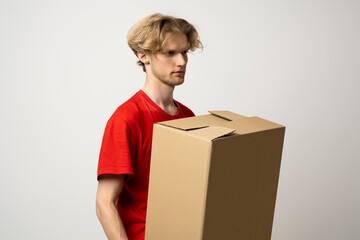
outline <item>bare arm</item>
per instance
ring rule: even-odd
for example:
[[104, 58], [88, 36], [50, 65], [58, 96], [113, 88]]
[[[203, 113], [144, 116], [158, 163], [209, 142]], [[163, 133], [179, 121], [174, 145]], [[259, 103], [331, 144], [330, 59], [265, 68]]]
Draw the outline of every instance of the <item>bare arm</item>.
[[119, 215], [117, 208], [117, 204], [119, 196], [124, 184], [125, 175], [101, 175], [99, 180], [97, 193], [96, 200], [96, 213], [99, 220], [100, 221], [106, 235], [109, 240], [128, 240], [125, 229]]

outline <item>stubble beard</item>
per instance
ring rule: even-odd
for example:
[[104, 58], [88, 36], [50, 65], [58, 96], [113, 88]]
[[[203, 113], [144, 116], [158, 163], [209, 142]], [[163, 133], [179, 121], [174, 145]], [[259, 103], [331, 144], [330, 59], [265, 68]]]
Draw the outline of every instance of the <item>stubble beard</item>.
[[184, 75], [182, 76], [175, 76], [175, 74], [171, 73], [167, 76], [166, 75], [162, 76], [163, 75], [159, 73], [155, 70], [157, 69], [152, 69], [153, 71], [153, 75], [163, 83], [169, 86], [173, 87], [178, 86], [184, 83], [185, 73], [186, 73], [184, 69]]
[[178, 86], [182, 84], [183, 84], [184, 80], [184, 77], [186, 76], [177, 77], [176, 75], [174, 78], [174, 76], [170, 78], [169, 81], [168, 80], [170, 86]]

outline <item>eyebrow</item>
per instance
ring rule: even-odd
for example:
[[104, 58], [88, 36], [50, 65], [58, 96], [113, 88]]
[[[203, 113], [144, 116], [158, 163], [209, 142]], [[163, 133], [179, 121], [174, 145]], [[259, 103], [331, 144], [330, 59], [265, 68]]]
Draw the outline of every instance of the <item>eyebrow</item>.
[[[166, 52], [177, 52], [178, 50], [170, 48], [165, 48], [161, 51]], [[190, 49], [190, 47], [188, 47], [183, 50], [178, 52], [189, 51]]]

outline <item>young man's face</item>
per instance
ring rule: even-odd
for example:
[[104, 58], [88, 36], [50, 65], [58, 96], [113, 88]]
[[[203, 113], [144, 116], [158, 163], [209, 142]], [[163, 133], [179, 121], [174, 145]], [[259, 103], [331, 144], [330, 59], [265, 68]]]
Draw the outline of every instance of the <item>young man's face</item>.
[[179, 85], [183, 83], [186, 70], [186, 65], [188, 60], [187, 53], [189, 46], [187, 37], [185, 34], [178, 32], [174, 33], [167, 33], [164, 37], [169, 39], [166, 41], [162, 51], [153, 55], [149, 55], [150, 64], [147, 69], [147, 73], [152, 75], [156, 79], [165, 84], [171, 86], [175, 86]]

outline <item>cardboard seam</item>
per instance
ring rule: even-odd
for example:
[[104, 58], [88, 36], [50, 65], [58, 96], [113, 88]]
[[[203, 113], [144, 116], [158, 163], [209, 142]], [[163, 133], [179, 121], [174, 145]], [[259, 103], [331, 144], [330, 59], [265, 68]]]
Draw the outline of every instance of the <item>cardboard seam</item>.
[[255, 130], [252, 132], [242, 133], [238, 133], [237, 130], [229, 134], [227, 134], [223, 136], [216, 138], [213, 139], [213, 141], [223, 137], [235, 137], [239, 135], [244, 136], [251, 134], [257, 133], [259, 132], [263, 132], [272, 131], [276, 129], [280, 129], [284, 128], [285, 130], [285, 127], [283, 126], [278, 126], [280, 127], [275, 127], [270, 129], [262, 130]]
[[234, 120], [225, 117], [218, 114], [216, 114], [210, 111], [208, 111], [211, 115], [224, 119], [228, 121], [232, 121]]
[[205, 188], [203, 202], [204, 200], [203, 207], [202, 226], [201, 225], [202, 232], [201, 230], [200, 240], [204, 239], [203, 238], [205, 222], [206, 209], [207, 205], [206, 206], [207, 200], [207, 196], [209, 185], [209, 180], [211, 165], [211, 158], [213, 151], [213, 146], [212, 141], [209, 141], [209, 149], [207, 157], [207, 168], [205, 180], [206, 186]]
[[180, 130], [185, 131], [189, 131], [198, 129], [205, 128], [209, 127], [209, 125], [200, 126], [188, 128], [183, 128], [170, 125], [169, 125], [162, 123], [156, 123], [156, 124], [164, 126], [169, 127]]

